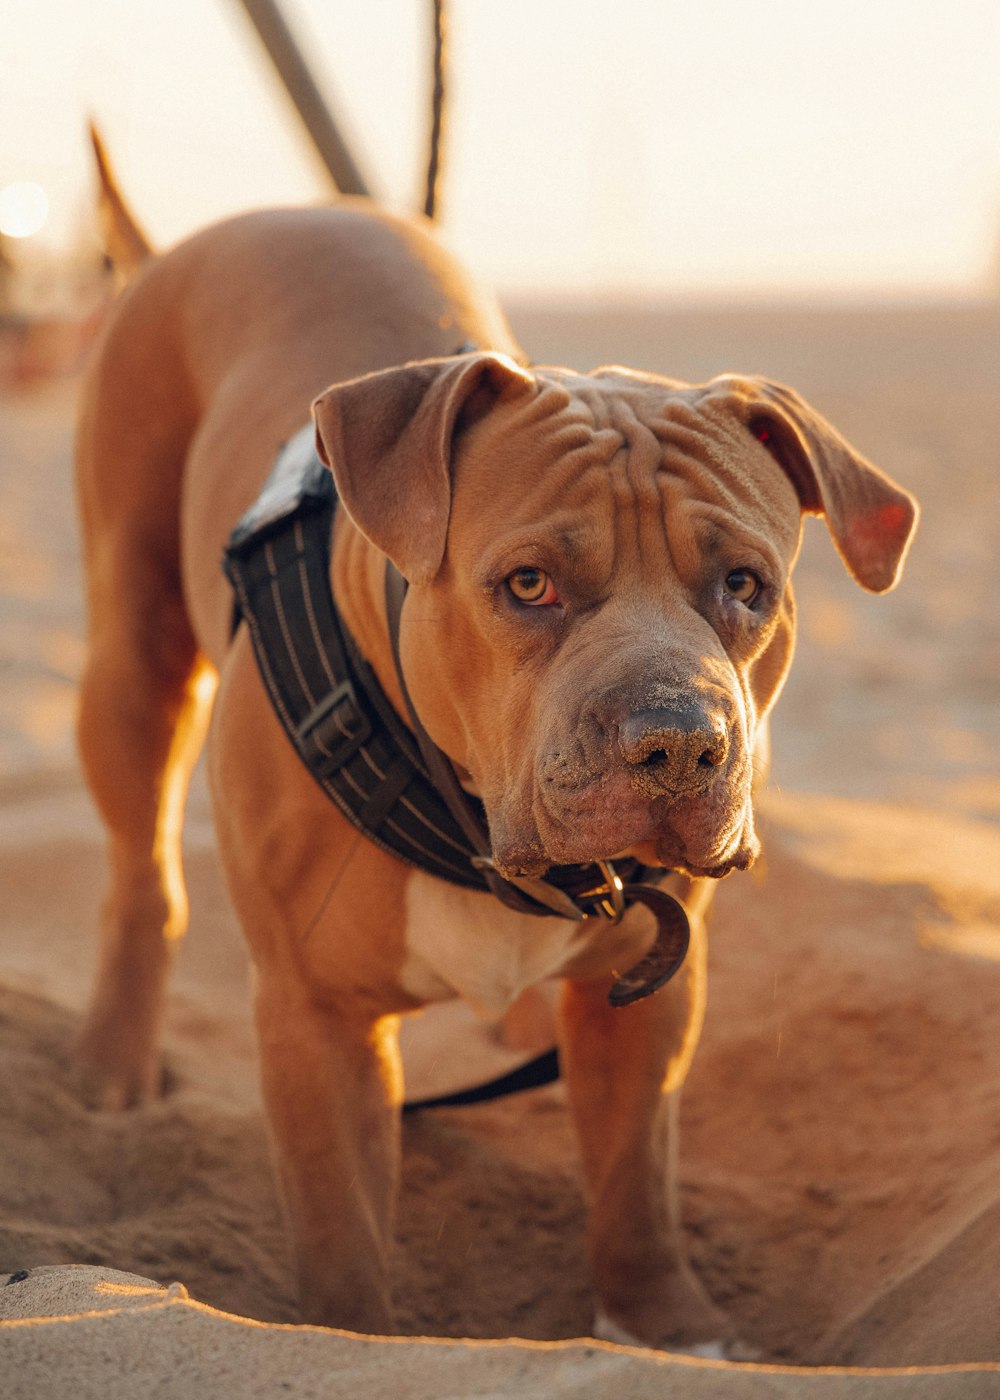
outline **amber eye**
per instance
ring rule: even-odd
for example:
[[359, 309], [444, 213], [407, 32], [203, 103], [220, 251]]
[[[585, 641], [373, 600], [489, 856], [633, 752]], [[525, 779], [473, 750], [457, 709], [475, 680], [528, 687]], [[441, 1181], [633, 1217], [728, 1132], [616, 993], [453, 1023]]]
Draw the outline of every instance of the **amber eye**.
[[756, 600], [761, 588], [760, 580], [753, 572], [747, 569], [735, 569], [725, 578], [725, 587], [730, 596], [745, 606], [749, 606]]
[[532, 606], [547, 605], [558, 602], [558, 597], [549, 575], [542, 570], [532, 567], [523, 567], [513, 572], [506, 580], [510, 592], [521, 603]]

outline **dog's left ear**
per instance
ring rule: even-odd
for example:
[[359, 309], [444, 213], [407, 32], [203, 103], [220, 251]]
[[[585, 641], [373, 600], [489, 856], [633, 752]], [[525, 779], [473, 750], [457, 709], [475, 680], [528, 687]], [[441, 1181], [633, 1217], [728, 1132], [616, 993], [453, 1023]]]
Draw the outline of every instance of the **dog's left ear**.
[[353, 521], [411, 583], [427, 582], [437, 573], [444, 555], [451, 501], [451, 461], [453, 437], [460, 426], [491, 409], [499, 400], [535, 389], [535, 379], [505, 354], [477, 354], [416, 362], [335, 385], [316, 399], [313, 406], [318, 453], [333, 473], [339, 496]]
[[823, 515], [842, 559], [856, 581], [871, 592], [884, 592], [896, 586], [920, 514], [916, 500], [851, 447], [836, 430], [792, 389], [764, 378], [726, 376], [709, 381], [702, 403], [721, 392], [746, 427], [770, 451], [794, 484], [804, 512]]

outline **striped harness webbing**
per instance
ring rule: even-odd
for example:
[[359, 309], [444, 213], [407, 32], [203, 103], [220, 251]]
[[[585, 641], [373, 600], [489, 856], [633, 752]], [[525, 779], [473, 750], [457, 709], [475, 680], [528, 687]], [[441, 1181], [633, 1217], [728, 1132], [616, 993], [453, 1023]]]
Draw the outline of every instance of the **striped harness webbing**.
[[315, 453], [314, 430], [310, 424], [284, 446], [260, 497], [234, 528], [225, 552], [224, 569], [234, 589], [238, 616], [249, 628], [260, 673], [273, 706], [294, 747], [314, 779], [347, 819], [375, 844], [403, 861], [467, 888], [487, 889], [485, 880], [472, 864], [469, 844], [424, 771], [414, 742], [339, 619], [329, 583], [330, 547], [336, 496], [332, 475]]
[[513, 909], [539, 915], [617, 920], [628, 904], [643, 903], [659, 921], [656, 945], [641, 963], [617, 979], [610, 996], [614, 1004], [624, 1005], [661, 987], [683, 963], [690, 934], [684, 906], [654, 885], [667, 872], [644, 867], [634, 860], [551, 867], [542, 880], [504, 880], [467, 833], [481, 826], [487, 849], [485, 813], [478, 799], [462, 793], [463, 809], [433, 779], [411, 731], [403, 724], [337, 613], [329, 578], [333, 519], [337, 502], [333, 476], [317, 455], [311, 423], [284, 445], [258, 499], [235, 526], [224, 552], [223, 567], [235, 593], [233, 631], [243, 621], [249, 630], [258, 667], [270, 701], [302, 763], [343, 815], [375, 845], [402, 861], [462, 887], [493, 893]]

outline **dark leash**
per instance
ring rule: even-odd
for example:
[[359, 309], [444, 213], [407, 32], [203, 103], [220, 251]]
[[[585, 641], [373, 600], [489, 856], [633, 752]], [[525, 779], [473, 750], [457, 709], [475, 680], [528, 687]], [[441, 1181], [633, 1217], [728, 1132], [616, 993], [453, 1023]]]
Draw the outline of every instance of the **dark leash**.
[[403, 1105], [403, 1113], [409, 1113], [431, 1108], [467, 1106], [489, 1101], [556, 1082], [560, 1076], [560, 1064], [558, 1052], [554, 1047], [538, 1055], [510, 1072], [467, 1089], [417, 1100], [407, 1100]]

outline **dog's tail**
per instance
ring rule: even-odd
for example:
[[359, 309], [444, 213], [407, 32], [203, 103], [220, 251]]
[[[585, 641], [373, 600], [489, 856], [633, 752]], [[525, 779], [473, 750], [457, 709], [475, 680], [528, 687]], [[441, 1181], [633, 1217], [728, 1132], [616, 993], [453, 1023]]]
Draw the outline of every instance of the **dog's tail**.
[[104, 142], [93, 120], [89, 120], [88, 127], [98, 175], [98, 214], [100, 233], [105, 253], [123, 281], [127, 281], [154, 252], [152, 244], [123, 198], [109, 160]]

